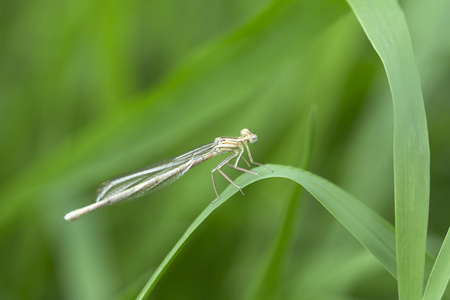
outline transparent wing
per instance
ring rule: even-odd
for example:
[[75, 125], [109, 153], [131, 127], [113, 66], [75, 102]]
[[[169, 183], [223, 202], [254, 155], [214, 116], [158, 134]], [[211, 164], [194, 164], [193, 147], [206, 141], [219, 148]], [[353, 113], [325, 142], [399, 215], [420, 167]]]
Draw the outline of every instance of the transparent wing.
[[[177, 157], [159, 162], [106, 181], [100, 184], [95, 195], [95, 201], [99, 202], [112, 197], [117, 198], [113, 203], [124, 200], [129, 200], [138, 198], [156, 191], [167, 186], [182, 176], [185, 172], [189, 170], [192, 165], [199, 156], [212, 150], [215, 144], [209, 143], [191, 150]], [[175, 172], [182, 167], [182, 172]], [[160, 180], [155, 180], [156, 177]]]

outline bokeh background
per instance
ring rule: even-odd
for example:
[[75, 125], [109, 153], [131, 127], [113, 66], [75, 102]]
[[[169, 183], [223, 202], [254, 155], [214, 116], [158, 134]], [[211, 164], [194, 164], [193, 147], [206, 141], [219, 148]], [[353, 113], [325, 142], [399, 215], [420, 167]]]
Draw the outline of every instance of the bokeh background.
[[[172, 0], [138, 1], [1, 1], [0, 7], [0, 299], [133, 299], [190, 223], [215, 197], [209, 174], [220, 158], [194, 168], [172, 186], [142, 199], [106, 208], [69, 224], [62, 217], [69, 211], [91, 203], [95, 189], [103, 180], [181, 153], [220, 136], [237, 136], [243, 127], [257, 132], [260, 141], [251, 147], [256, 162], [302, 166], [342, 187], [393, 223], [392, 103], [387, 80], [381, 63], [345, 1], [236, 1]], [[259, 181], [245, 189], [246, 196], [236, 194], [201, 226], [173, 263], [152, 294], [151, 299], [297, 299], [396, 299], [396, 281], [319, 203], [285, 179]], [[449, 2], [444, 0], [399, 1], [406, 15], [421, 77], [429, 129], [431, 153], [431, 194], [428, 248], [435, 256], [449, 225], [450, 165], [450, 35]], [[272, 294], [257, 294], [287, 212], [297, 214], [278, 268]], [[313, 131], [312, 153], [305, 153], [305, 139]], [[229, 184], [217, 175], [217, 189], [222, 190]], [[288, 207], [290, 198], [299, 197], [298, 206]], [[240, 172], [225, 170], [234, 179]]]

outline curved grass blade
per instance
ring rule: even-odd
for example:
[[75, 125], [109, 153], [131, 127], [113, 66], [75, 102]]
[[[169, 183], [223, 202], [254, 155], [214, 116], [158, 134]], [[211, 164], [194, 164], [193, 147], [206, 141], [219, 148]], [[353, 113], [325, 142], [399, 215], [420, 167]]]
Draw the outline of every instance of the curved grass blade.
[[[275, 172], [269, 172], [265, 167], [259, 167], [251, 170], [257, 171], [263, 179], [268, 178], [286, 178], [294, 181], [301, 185], [307, 190], [320, 202], [360, 241], [362, 245], [372, 253], [392, 275], [396, 276], [395, 243], [394, 231], [393, 226], [364, 204], [335, 185], [328, 181], [307, 171], [293, 167], [277, 165], [266, 165]], [[221, 195], [219, 200], [212, 203], [202, 212], [190, 226], [158, 267], [141, 292], [137, 299], [146, 299], [164, 273], [193, 233], [211, 213], [238, 191], [233, 186], [229, 186]], [[234, 181], [242, 188], [258, 180], [253, 174], [243, 174]]]
[[348, 1], [366, 34], [384, 64], [392, 94], [394, 110], [394, 170], [396, 237], [398, 276], [398, 287], [399, 299], [421, 299], [423, 290], [429, 198], [430, 182], [430, 156], [426, 118], [420, 81], [408, 28], [404, 15], [397, 1], [391, 0], [367, 1], [353, 0]]
[[442, 299], [442, 298], [450, 279], [450, 229], [448, 230], [440, 251], [437, 257], [428, 281], [425, 291], [423, 299], [426, 300]]

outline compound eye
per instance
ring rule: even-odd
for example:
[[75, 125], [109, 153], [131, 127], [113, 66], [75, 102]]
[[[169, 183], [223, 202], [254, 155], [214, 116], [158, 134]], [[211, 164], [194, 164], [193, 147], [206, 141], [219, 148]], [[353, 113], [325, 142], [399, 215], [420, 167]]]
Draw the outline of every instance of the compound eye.
[[252, 133], [249, 139], [249, 142], [252, 144], [256, 143], [258, 140], [258, 139], [257, 135], [253, 134]]
[[245, 128], [240, 131], [241, 136], [248, 135], [252, 133], [247, 129]]

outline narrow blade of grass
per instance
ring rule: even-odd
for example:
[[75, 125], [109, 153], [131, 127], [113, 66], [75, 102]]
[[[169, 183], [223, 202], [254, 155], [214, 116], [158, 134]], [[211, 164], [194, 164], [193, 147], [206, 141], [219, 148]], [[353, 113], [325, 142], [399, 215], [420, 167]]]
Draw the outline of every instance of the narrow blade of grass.
[[[276, 296], [277, 289], [283, 277], [281, 276], [284, 264], [290, 244], [291, 243], [295, 232], [294, 227], [297, 220], [298, 211], [303, 202], [303, 192], [300, 186], [297, 185], [293, 190], [288, 202], [283, 216], [281, 222], [279, 231], [268, 254], [262, 269], [260, 277], [255, 280], [253, 286], [250, 287], [248, 296], [244, 299], [272, 299]], [[309, 117], [306, 124], [303, 147], [303, 151], [301, 151], [301, 161], [299, 165], [304, 169], [308, 169], [309, 164], [313, 147], [313, 138], [315, 130], [316, 121], [317, 106], [313, 105], [310, 110]]]
[[450, 279], [450, 228], [447, 233], [443, 243], [440, 251], [437, 257], [428, 281], [425, 291], [423, 300], [431, 300], [442, 299], [444, 293]]
[[[307, 190], [349, 230], [361, 243], [366, 248], [376, 257], [389, 272], [395, 276], [396, 272], [395, 257], [395, 239], [393, 226], [387, 222], [364, 204], [330, 182], [318, 176], [298, 168], [278, 165], [268, 165], [274, 172], [272, 173], [262, 166], [254, 169], [263, 178], [272, 178], [277, 177], [290, 179], [301, 185]], [[137, 299], [146, 299], [159, 280], [185, 244], [195, 231], [210, 214], [233, 195], [238, 191], [233, 186], [229, 186], [221, 195], [220, 200], [213, 203], [206, 208], [195, 220], [168, 254], [156, 270], [140, 294]], [[234, 181], [243, 188], [259, 179], [251, 174], [243, 174]]]
[[421, 299], [423, 290], [424, 272], [429, 199], [430, 177], [429, 173], [430, 165], [430, 159], [427, 126], [420, 82], [408, 29], [403, 13], [396, 1], [392, 0], [370, 1], [348, 0], [363, 29], [383, 62], [387, 75], [392, 93], [394, 109], [394, 164], [396, 237], [399, 299]]

